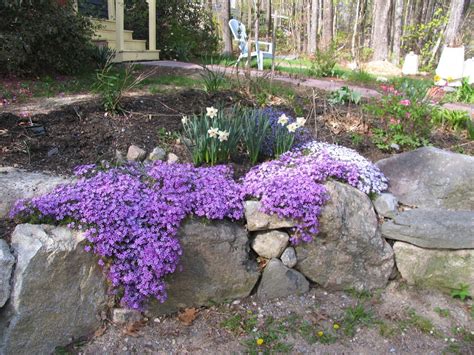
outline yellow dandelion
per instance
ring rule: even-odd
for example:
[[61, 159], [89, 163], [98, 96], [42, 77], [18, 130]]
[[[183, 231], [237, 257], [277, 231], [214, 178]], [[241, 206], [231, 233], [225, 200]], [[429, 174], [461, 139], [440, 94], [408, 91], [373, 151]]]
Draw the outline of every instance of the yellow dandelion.
[[340, 328], [340, 325], [336, 323], [333, 325], [333, 327], [336, 331], [337, 330]]
[[256, 343], [259, 347], [260, 346], [264, 344], [264, 339], [260, 338], [259, 337], [256, 341]]
[[448, 82], [450, 82], [454, 80], [453, 77], [449, 76], [447, 79]]
[[321, 337], [324, 335], [324, 332], [322, 331], [318, 331], [317, 334], [320, 338]]
[[437, 82], [441, 80], [442, 79], [439, 75], [435, 75], [434, 77], [434, 81]]

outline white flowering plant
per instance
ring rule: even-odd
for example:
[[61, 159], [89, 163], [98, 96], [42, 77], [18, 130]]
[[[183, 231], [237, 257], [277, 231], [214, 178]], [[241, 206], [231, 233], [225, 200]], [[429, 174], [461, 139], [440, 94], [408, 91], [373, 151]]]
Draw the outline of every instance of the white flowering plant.
[[277, 158], [284, 153], [290, 150], [294, 143], [295, 133], [299, 128], [304, 127], [306, 120], [304, 117], [297, 117], [295, 122], [290, 122], [290, 119], [283, 113], [278, 119], [276, 127], [275, 136], [275, 145], [273, 150], [276, 158]]
[[203, 114], [191, 116], [183, 116], [182, 120], [183, 128], [183, 141], [190, 151], [195, 165], [207, 164], [212, 165], [219, 163], [228, 161], [237, 151], [238, 146], [242, 133], [241, 125], [237, 118], [235, 113], [236, 109], [226, 110], [208, 106]]

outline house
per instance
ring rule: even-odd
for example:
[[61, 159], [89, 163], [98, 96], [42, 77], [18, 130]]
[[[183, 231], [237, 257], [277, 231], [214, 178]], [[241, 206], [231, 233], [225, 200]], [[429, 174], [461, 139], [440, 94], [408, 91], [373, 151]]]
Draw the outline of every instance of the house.
[[126, 15], [124, 9], [124, 0], [90, 0], [80, 1], [76, 0], [76, 7], [80, 12], [92, 14], [94, 20], [100, 27], [95, 33], [93, 40], [98, 46], [106, 46], [117, 51], [113, 62], [159, 60], [159, 52], [156, 48], [156, 0], [146, 0], [148, 4], [149, 31], [148, 46], [145, 40], [141, 40], [133, 39], [133, 31], [124, 29], [124, 16]]

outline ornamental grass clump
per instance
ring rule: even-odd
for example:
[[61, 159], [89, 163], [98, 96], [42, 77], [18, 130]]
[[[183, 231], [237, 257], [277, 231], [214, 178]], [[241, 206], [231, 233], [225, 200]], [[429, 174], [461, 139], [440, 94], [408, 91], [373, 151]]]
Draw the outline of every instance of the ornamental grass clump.
[[169, 164], [157, 162], [152, 165], [143, 167], [132, 165], [102, 171], [94, 165], [83, 166], [76, 172], [82, 176], [76, 183], [58, 187], [50, 193], [27, 201], [19, 200], [11, 212], [11, 216], [21, 222], [31, 221], [42, 223], [66, 224], [71, 228], [83, 229], [89, 244], [85, 249], [100, 256], [99, 264], [107, 268], [108, 277], [116, 293], [122, 296], [121, 303], [133, 309], [142, 309], [146, 301], [152, 297], [162, 302], [167, 298], [164, 277], [176, 270], [182, 251], [177, 235], [181, 223], [189, 215], [204, 217], [211, 220], [227, 218], [238, 219], [242, 218], [242, 204], [239, 185], [232, 180], [232, 169], [224, 166], [196, 168], [189, 164]]

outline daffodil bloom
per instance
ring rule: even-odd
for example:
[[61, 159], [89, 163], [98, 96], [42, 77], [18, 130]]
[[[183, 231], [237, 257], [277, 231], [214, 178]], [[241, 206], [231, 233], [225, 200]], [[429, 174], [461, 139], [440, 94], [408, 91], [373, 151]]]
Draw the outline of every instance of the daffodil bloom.
[[278, 124], [283, 125], [281, 126], [285, 126], [288, 122], [289, 119], [288, 118], [285, 114], [282, 114], [278, 119]]
[[264, 339], [260, 338], [259, 337], [256, 341], [256, 344], [260, 346], [263, 345], [264, 341]]
[[297, 117], [296, 120], [296, 122], [299, 127], [303, 127], [305, 124], [307, 120], [303, 117]]
[[295, 122], [290, 124], [287, 127], [287, 128], [290, 133], [294, 133], [299, 127], [297, 123]]
[[339, 324], [335, 323], [333, 326], [334, 329], [337, 330], [340, 328]]
[[188, 121], [188, 117], [187, 116], [183, 116], [181, 120], [182, 124], [185, 125], [186, 125]]
[[210, 127], [212, 128], [208, 130], [208, 133], [209, 137], [214, 138], [216, 138], [217, 137], [219, 133], [219, 129], [218, 128], [214, 128]]
[[454, 80], [453, 77], [449, 76], [449, 78], [448, 76], [446, 80], [449, 82], [453, 81]]
[[213, 118], [217, 116], [218, 111], [219, 110], [213, 107], [208, 107], [206, 108], [207, 114], [206, 114], [209, 118]]
[[318, 331], [317, 334], [320, 338], [321, 337], [324, 335], [324, 332], [322, 331]]
[[434, 77], [434, 81], [437, 82], [441, 81], [442, 79], [439, 75], [435, 75]]
[[229, 134], [229, 132], [225, 131], [219, 131], [218, 134], [218, 138], [220, 142], [222, 142], [228, 140]]

